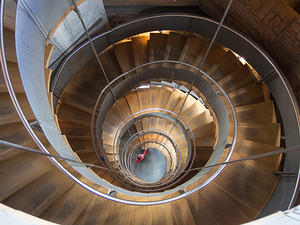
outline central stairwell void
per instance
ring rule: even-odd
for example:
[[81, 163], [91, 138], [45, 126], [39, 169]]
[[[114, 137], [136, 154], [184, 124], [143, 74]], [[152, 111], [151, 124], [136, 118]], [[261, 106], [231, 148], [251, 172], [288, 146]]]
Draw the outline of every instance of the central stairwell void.
[[[17, 3], [16, 26], [11, 27], [2, 21], [2, 36], [15, 39], [16, 50], [5, 48], [2, 40], [2, 58], [7, 91], [1, 91], [1, 103], [6, 111], [13, 109], [8, 96], [9, 92], [16, 109], [28, 132], [43, 152], [58, 155], [58, 158], [48, 158], [12, 148], [5, 148], [6, 155], [1, 153], [0, 178], [7, 181], [1, 184], [0, 198], [4, 204], [50, 221], [68, 224], [239, 224], [290, 206], [298, 189], [297, 181], [292, 177], [288, 183], [273, 172], [298, 168], [299, 153], [278, 154], [253, 160], [238, 161], [259, 154], [270, 153], [281, 148], [293, 148], [299, 144], [299, 115], [289, 86], [280, 71], [266, 53], [242, 35], [220, 23], [201, 17], [183, 14], [168, 14], [145, 17], [123, 24], [92, 38], [86, 28], [87, 40], [62, 60], [57, 68], [51, 70], [48, 64], [55, 46], [41, 34], [39, 25], [46, 25], [29, 12], [30, 5], [22, 0]], [[1, 139], [26, 146], [30, 139], [20, 127], [16, 113], [9, 114], [7, 121], [1, 120]], [[44, 12], [49, 28], [51, 23], [57, 27], [66, 14]], [[137, 162], [137, 156], [146, 150], [145, 157], [141, 162]], [[81, 16], [76, 4], [68, 7]], [[32, 130], [33, 124], [39, 124], [39, 129]], [[2, 13], [5, 8], [2, 2]]]

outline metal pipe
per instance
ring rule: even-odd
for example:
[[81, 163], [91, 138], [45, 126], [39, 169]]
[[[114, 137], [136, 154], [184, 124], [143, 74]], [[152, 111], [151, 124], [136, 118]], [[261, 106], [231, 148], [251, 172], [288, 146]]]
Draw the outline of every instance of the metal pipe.
[[[11, 147], [15, 148], [28, 152], [34, 153], [40, 155], [49, 157], [55, 159], [72, 162], [76, 163], [83, 166], [91, 167], [105, 170], [109, 170], [109, 169], [91, 163], [87, 163], [77, 160], [72, 159], [58, 155], [54, 155], [49, 153], [39, 151], [32, 148], [27, 147], [13, 143], [2, 140], [0, 140], [0, 145], [2, 145]], [[111, 172], [119, 173], [119, 172], [114, 170]]]

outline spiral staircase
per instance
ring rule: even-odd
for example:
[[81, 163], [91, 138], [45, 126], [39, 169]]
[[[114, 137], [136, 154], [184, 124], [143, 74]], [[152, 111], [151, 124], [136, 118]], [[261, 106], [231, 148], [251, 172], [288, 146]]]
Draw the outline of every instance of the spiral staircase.
[[[45, 146], [49, 153], [76, 159], [78, 163], [51, 159], [9, 146], [0, 146], [0, 177], [1, 181], [0, 198], [3, 204], [49, 221], [62, 224], [238, 224], [256, 219], [267, 207], [280, 184], [280, 178], [273, 171], [281, 171], [288, 156], [279, 154], [267, 157], [224, 165], [214, 166], [214, 164], [247, 158], [258, 154], [267, 153], [292, 144], [282, 142], [289, 134], [282, 126], [284, 119], [272, 88], [255, 67], [242, 61], [237, 51], [196, 32], [188, 32], [181, 29], [167, 28], [154, 30], [151, 26], [142, 31], [138, 29], [129, 35], [122, 33], [96, 53], [97, 57], [92, 54], [88, 60], [76, 61], [76, 54], [90, 47], [89, 42], [84, 43], [67, 59], [59, 70], [51, 71], [48, 65], [54, 46], [47, 42], [44, 47], [43, 78], [53, 118], [64, 144], [71, 151], [67, 152], [58, 151], [48, 135], [52, 128], [47, 133], [33, 108], [30, 99], [22, 72], [22, 65], [16, 57], [15, 38], [15, 15], [17, 5], [12, 1], [5, 1], [3, 38], [7, 65], [14, 91], [22, 109], [40, 141], [39, 147]], [[10, 91], [1, 75], [0, 92], [1, 100], [0, 139], [35, 149], [36, 145], [23, 125], [10, 98]], [[139, 163], [134, 160], [144, 147], [148, 149], [145, 160]], [[102, 42], [93, 39], [96, 47]]]

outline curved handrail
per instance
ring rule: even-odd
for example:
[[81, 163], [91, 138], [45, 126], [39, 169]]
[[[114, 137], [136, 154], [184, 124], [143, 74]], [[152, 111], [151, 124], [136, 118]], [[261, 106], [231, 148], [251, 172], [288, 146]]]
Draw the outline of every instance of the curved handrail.
[[[38, 139], [29, 125], [24, 115], [16, 97], [12, 86], [9, 77], [4, 50], [3, 35], [3, 22], [4, 0], [1, 3], [1, 35], [0, 33], [1, 39], [1, 63], [4, 74], [6, 84], [13, 103], [19, 116], [28, 132], [34, 140], [38, 145], [41, 150], [47, 152], [47, 150]], [[286, 81], [281, 72], [267, 54], [259, 48], [253, 43], [248, 39], [247, 39], [232, 29], [231, 31], [235, 33], [242, 38], [246, 39], [250, 43], [251, 43], [254, 48], [267, 59], [272, 66], [276, 72], [277, 76], [279, 77], [281, 81], [284, 85], [289, 96], [291, 100], [295, 115], [299, 116], [299, 112], [296, 101], [295, 97], [292, 90]], [[67, 171], [55, 160], [50, 159], [61, 169], [76, 182], [87, 189], [103, 197], [111, 200], [129, 204], [145, 205], [159, 204], [164, 203], [160, 201], [156, 202], [143, 202], [143, 204], [140, 204], [136, 202], [128, 201], [120, 199], [117, 200], [109, 195], [105, 195], [95, 190], [91, 190], [89, 186], [79, 180], [75, 177], [68, 171]], [[297, 182], [295, 189], [299, 187], [299, 182]], [[173, 201], [182, 197], [177, 196]], [[223, 25], [222, 25], [223, 28], [230, 29]], [[297, 120], [298, 128], [299, 126], [299, 120]], [[187, 196], [186, 192], [184, 195]], [[164, 202], [169, 202], [168, 200]], [[122, 25], [125, 26], [126, 24]], [[199, 18], [201, 17], [196, 17]]]
[[[233, 104], [230, 99], [230, 98], [222, 87], [204, 71], [192, 65], [187, 63], [174, 60], [161, 60], [157, 61], [154, 61], [146, 63], [143, 64], [135, 67], [128, 71], [123, 73], [115, 78], [104, 87], [99, 95], [94, 108], [92, 116], [91, 125], [91, 134], [93, 142], [93, 146], [96, 147], [96, 145], [94, 142], [95, 138], [94, 133], [94, 124], [95, 120], [94, 120], [98, 106], [102, 97], [112, 84], [129, 74], [137, 70], [150, 65], [157, 64], [165, 63], [178, 64], [186, 66], [193, 69], [198, 72], [202, 74], [217, 87], [224, 96], [229, 105], [233, 118], [234, 130], [232, 144], [225, 160], [223, 161], [225, 162], [229, 161], [230, 158], [232, 154], [236, 144], [237, 132], [237, 127], [238, 125], [236, 113]], [[223, 170], [225, 166], [221, 166], [211, 177], [213, 179], [208, 179], [210, 183], [222, 170]], [[206, 183], [206, 184], [201, 187], [203, 187], [209, 183]], [[225, 144], [224, 147], [225, 149]]]
[[[133, 114], [124, 119], [118, 126], [114, 135], [113, 142], [113, 150], [114, 160], [115, 158], [115, 147], [117, 146], [116, 141], [118, 138], [121, 127], [126, 123], [127, 123], [127, 120], [129, 120], [134, 117], [141, 114], [142, 115], [143, 113], [147, 113], [155, 111], [155, 112], [160, 111], [158, 112], [168, 113], [174, 116], [180, 120], [181, 121], [180, 124], [182, 124], [183, 123], [186, 128], [190, 133], [192, 138], [194, 148], [193, 149], [193, 153], [195, 156], [196, 150], [196, 144], [195, 137], [190, 126], [183, 120], [183, 118], [176, 113], [166, 109], [162, 108], [150, 108], [136, 112]], [[194, 156], [191, 163], [192, 164], [193, 164], [194, 158]], [[189, 158], [186, 160], [189, 160], [190, 156]], [[183, 169], [185, 169], [184, 167]]]
[[[139, 139], [139, 134], [143, 134], [141, 135], [152, 133], [157, 134], [161, 134], [165, 137], [169, 138], [171, 143], [175, 149], [175, 150], [177, 154], [177, 160], [180, 161], [176, 164], [180, 164], [181, 160], [181, 158], [180, 154], [177, 153], [181, 151], [180, 150], [178, 143], [173, 139], [175, 138], [168, 136], [167, 132], [164, 131], [159, 129], [146, 129], [141, 131], [140, 131], [135, 134], [129, 139], [128, 140], [124, 147], [125, 148], [128, 143], [131, 142], [132, 142], [131, 139], [136, 140], [138, 137]], [[136, 184], [137, 185], [135, 186], [148, 188], [153, 187], [158, 187], [154, 184], [148, 185], [148, 186]], [[160, 184], [159, 186], [163, 185], [164, 184]], [[176, 150], [177, 148], [178, 150], [177, 152]], [[131, 181], [130, 177], [129, 178]], [[122, 171], [121, 169], [120, 171]], [[156, 188], [155, 190], [157, 190]]]

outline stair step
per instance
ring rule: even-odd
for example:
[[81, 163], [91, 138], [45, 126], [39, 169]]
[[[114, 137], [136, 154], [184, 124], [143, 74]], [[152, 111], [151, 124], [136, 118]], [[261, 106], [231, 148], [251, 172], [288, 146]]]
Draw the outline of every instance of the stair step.
[[[183, 49], [179, 58], [179, 61], [187, 63], [193, 65], [194, 62], [197, 57], [203, 56], [207, 45], [207, 40], [199, 36], [193, 35], [193, 36], [188, 38]], [[181, 68], [188, 69], [186, 66], [180, 65], [175, 66], [178, 68]]]
[[3, 39], [5, 48], [5, 54], [6, 60], [10, 62], [17, 63], [16, 51], [15, 46], [15, 38], [14, 31], [10, 30], [11, 29], [4, 28], [3, 31], [4, 35]]
[[[112, 50], [113, 49], [108, 49], [108, 50], [104, 52], [100, 55], [99, 56], [105, 72], [106, 72], [107, 78], [111, 81], [116, 77], [123, 73], [118, 62]], [[104, 83], [107, 84], [107, 82]]]
[[[248, 140], [258, 142], [264, 144], [268, 144], [276, 146], [280, 146], [280, 124], [276, 123], [239, 123], [238, 130], [238, 137], [236, 137], [240, 140]], [[230, 130], [229, 134], [233, 132], [233, 124], [230, 123]]]
[[254, 104], [238, 107], [235, 108], [239, 122], [248, 123], [254, 122], [258, 123], [259, 122], [268, 123], [272, 123], [276, 122], [276, 118], [274, 106], [272, 101], [264, 101], [266, 102], [261, 102]]
[[61, 97], [63, 103], [73, 106], [77, 106], [75, 107], [81, 110], [92, 114], [93, 110], [94, 107], [96, 102], [96, 98], [93, 98], [89, 96], [82, 94], [80, 91], [72, 89], [72, 90], [65, 89]]
[[138, 96], [136, 92], [133, 92], [129, 93], [127, 96], [126, 94], [126, 99], [129, 105], [130, 109], [131, 112], [134, 113], [139, 112], [141, 110], [139, 105]]
[[[20, 122], [19, 116], [18, 116], [12, 103], [8, 93], [0, 93], [0, 103], [1, 101], [0, 110], [0, 125], [12, 124], [13, 123]], [[18, 93], [16, 96], [20, 103], [20, 105], [25, 115], [28, 120], [33, 120], [35, 117], [32, 111], [28, 102], [25, 94], [23, 93]]]
[[[10, 77], [10, 80], [16, 93], [24, 93], [24, 91], [18, 67], [17, 63], [13, 62], [7, 62], [7, 66]], [[5, 82], [3, 74], [3, 72], [1, 69], [0, 74], [0, 93], [7, 93], [8, 91]]]
[[237, 70], [229, 74], [219, 81], [219, 83], [224, 89], [227, 93], [228, 93], [248, 85], [255, 82], [253, 75], [250, 69], [247, 65], [245, 65], [239, 70]]
[[[210, 65], [218, 64], [226, 54], [226, 52], [219, 44], [215, 42], [212, 47], [203, 65], [200, 69], [206, 71], [212, 66]], [[196, 58], [193, 64], [195, 66], [199, 68], [201, 62], [208, 47], [210, 40], [207, 43], [207, 47], [206, 45], [204, 52], [203, 50], [203, 55], [201, 54]]]
[[209, 111], [205, 111], [203, 112], [194, 118], [191, 119], [193, 120], [187, 121], [191, 128], [193, 130], [205, 125], [206, 124], [210, 123], [214, 120], [213, 119], [210, 115]]
[[[253, 210], [257, 210], [257, 213], [261, 211], [264, 207], [271, 195], [273, 191], [277, 184], [278, 178], [273, 174], [273, 170], [268, 169], [264, 166], [259, 166], [259, 163], [251, 161], [245, 161], [245, 162], [227, 165], [219, 175], [219, 176], [212, 182], [216, 184], [229, 194], [234, 197]], [[231, 159], [232, 160], [238, 159], [234, 154]]]
[[134, 58], [132, 50], [132, 45], [130, 41], [126, 41], [128, 42], [123, 42], [119, 44], [117, 44], [114, 48], [114, 52], [121, 69], [123, 73], [128, 71], [133, 68], [134, 68]]
[[170, 225], [174, 225], [176, 224], [173, 218], [172, 213], [172, 209], [171, 204], [166, 204], [162, 205], [153, 205], [152, 208], [152, 224], [159, 225], [166, 225], [166, 224]]
[[91, 122], [91, 114], [81, 110], [73, 107], [67, 104], [61, 103], [63, 104], [60, 104], [57, 116], [59, 120], [70, 120], [75, 121], [79, 123], [90, 124]]
[[0, 200], [2, 200], [24, 187], [32, 181], [44, 174], [52, 168], [52, 165], [49, 160], [45, 157], [26, 152], [16, 156], [0, 163], [0, 178], [6, 181], [1, 185], [0, 196]]
[[189, 207], [187, 200], [184, 198], [177, 201], [171, 203], [171, 204], [173, 219], [175, 222], [175, 224], [183, 224], [196, 225], [196, 223], [194, 219], [194, 217]]
[[[241, 88], [230, 93], [229, 92], [229, 96], [235, 107], [258, 103], [264, 101], [264, 96], [262, 88], [262, 86], [254, 83], [247, 86]], [[225, 100], [224, 96], [219, 97], [224, 101]]]
[[[3, 161], [7, 160], [16, 156], [24, 152], [25, 151], [21, 150], [11, 147], [7, 147], [1, 146], [0, 157], [0, 162]], [[36, 148], [36, 143], [30, 138], [28, 138], [17, 144], [31, 148]], [[43, 134], [37, 133], [37, 135], [40, 141], [45, 144], [47, 139], [46, 138]]]
[[226, 55], [218, 62], [209, 68], [208, 73], [214, 80], [218, 81], [225, 77], [229, 74], [241, 69], [242, 69], [242, 65], [238, 59], [231, 51], [227, 51]]
[[[187, 38], [187, 36], [180, 33], [172, 32], [170, 32], [168, 36], [167, 44], [164, 56], [165, 61], [166, 60], [178, 60], [185, 45]], [[175, 67], [177, 65], [172, 64], [170, 65], [167, 66]], [[163, 65], [166, 66], [166, 64]]]
[[159, 103], [159, 108], [163, 108], [168, 109], [167, 107], [167, 103], [168, 103], [170, 98], [172, 94], [172, 89], [165, 87], [164, 88], [160, 88], [159, 101], [158, 99]]
[[71, 121], [59, 120], [59, 124], [62, 134], [76, 136], [89, 136], [91, 131], [90, 124], [88, 123], [76, 123], [76, 121]]
[[[240, 224], [247, 222], [257, 216], [258, 210], [251, 208], [235, 197], [229, 194], [219, 187], [219, 186], [212, 182], [207, 187], [202, 189], [198, 192], [201, 198], [203, 198], [206, 203], [200, 208], [203, 209], [199, 211], [198, 218], [202, 216], [207, 217], [206, 213], [207, 211], [209, 216], [213, 212], [213, 217], [218, 223], [223, 225]], [[244, 176], [236, 175], [236, 177], [242, 177]], [[211, 221], [212, 221], [212, 218], [206, 218]], [[216, 179], [222, 174], [221, 172]], [[222, 213], [220, 213], [220, 209], [222, 209]]]
[[[150, 62], [154, 61], [163, 60], [164, 58], [165, 53], [168, 39], [168, 35], [167, 34], [157, 33], [152, 33], [150, 34], [150, 38], [148, 41], [148, 48], [149, 60]], [[156, 64], [152, 65], [150, 65], [150, 68], [160, 67], [162, 65]]]
[[[131, 38], [132, 48], [134, 59], [134, 63], [135, 67], [146, 63], [149, 61], [148, 58], [148, 48], [147, 43], [149, 38], [146, 36], [139, 36]], [[140, 71], [147, 68], [148, 67], [144, 67], [139, 69], [136, 71]]]
[[15, 30], [15, 20], [16, 16], [17, 4], [15, 1], [11, 0], [6, 0], [4, 4], [4, 27], [13, 31]]
[[66, 179], [65, 175], [55, 168], [44, 174], [33, 181], [18, 191], [14, 193], [3, 201], [4, 204], [30, 214], [37, 216], [47, 209], [46, 208], [66, 191], [73, 183], [71, 179]]
[[[260, 143], [243, 139], [245, 140], [238, 140], [236, 144], [236, 146], [234, 150], [234, 153], [237, 158], [244, 158], [255, 155], [269, 152], [280, 149], [279, 148], [279, 147], [273, 145], [265, 144]], [[258, 162], [259, 166], [267, 167], [270, 170], [274, 171], [278, 170], [280, 163], [281, 159], [281, 155], [279, 154], [275, 155], [257, 159], [249, 162], [255, 166]]]
[[75, 225], [95, 224], [99, 224], [103, 220], [102, 213], [98, 213], [100, 212], [104, 212], [106, 204], [108, 204], [108, 200], [106, 200], [95, 195], [96, 196], [93, 196], [85, 210], [82, 212], [74, 224]]
[[206, 124], [198, 128], [193, 130], [194, 136], [197, 138], [201, 137], [205, 137], [209, 136], [214, 137], [215, 133], [215, 126], [213, 122]]
[[215, 139], [214, 137], [210, 136], [206, 137], [203, 137], [195, 138], [196, 144], [197, 147], [201, 147], [212, 146], [214, 145], [216, 140]]
[[71, 189], [66, 192], [63, 196], [49, 207], [41, 216], [41, 218], [52, 221], [53, 222], [61, 224], [72, 224], [75, 222], [77, 218], [87, 205], [92, 195], [80, 186], [78, 185], [74, 185]]
[[205, 199], [198, 193], [202, 191], [201, 189], [200, 191], [193, 194], [185, 198], [188, 204], [192, 214], [194, 218], [194, 220], [197, 225], [208, 224], [222, 224], [222, 222], [218, 222], [213, 211], [209, 208]]
[[160, 92], [161, 88], [157, 87], [152, 87], [149, 89], [150, 101], [151, 108], [159, 108], [160, 106]]

